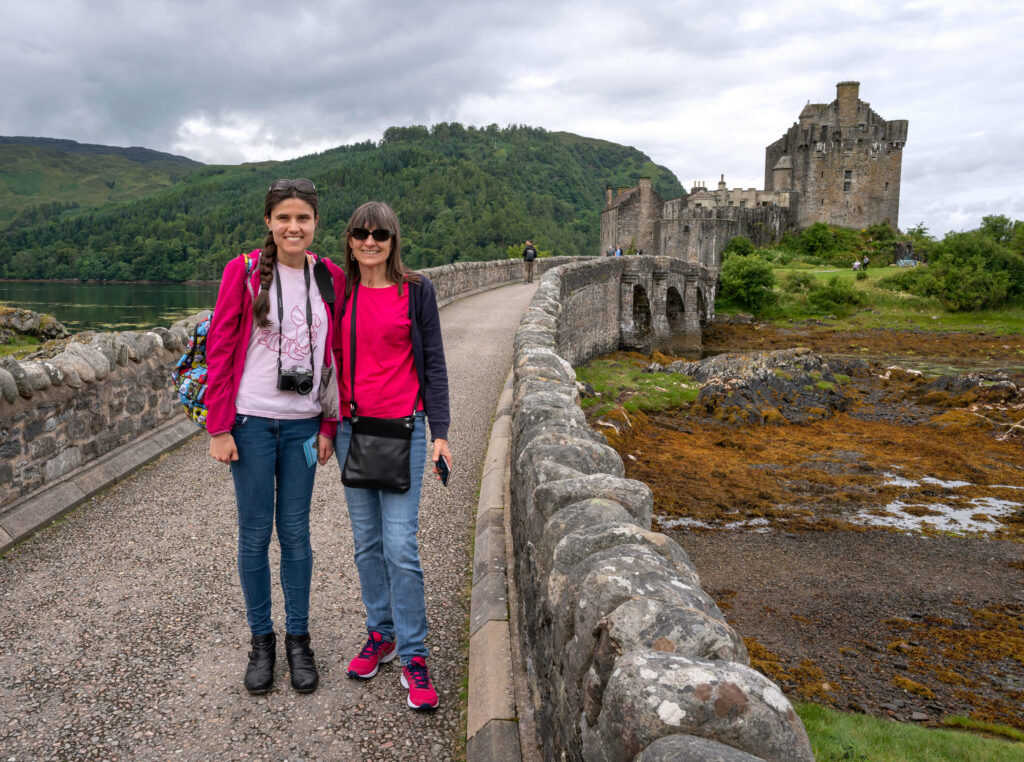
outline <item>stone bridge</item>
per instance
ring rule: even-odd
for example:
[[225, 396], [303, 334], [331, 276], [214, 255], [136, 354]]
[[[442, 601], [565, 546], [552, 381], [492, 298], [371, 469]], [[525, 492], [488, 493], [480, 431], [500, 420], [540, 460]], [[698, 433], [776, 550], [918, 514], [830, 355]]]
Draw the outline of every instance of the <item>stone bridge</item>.
[[[425, 483], [420, 532], [430, 625], [431, 668], [441, 695], [441, 709], [427, 717], [408, 711], [393, 667], [371, 681], [347, 681], [343, 667], [364, 636], [345, 505], [335, 466], [317, 475], [311, 521], [315, 558], [311, 626], [323, 675], [320, 689], [309, 698], [292, 694], [280, 659], [276, 690], [256, 700], [240, 689], [246, 631], [234, 563], [234, 501], [229, 478], [172, 402], [166, 376], [188, 335], [185, 325], [134, 334], [103, 334], [68, 346], [46, 362], [0, 363], [0, 497], [0, 671], [9, 678], [0, 684], [0, 747], [12, 758], [440, 759], [497, 760], [811, 760], [806, 734], [788, 701], [774, 684], [750, 668], [742, 641], [723, 619], [681, 546], [651, 529], [653, 501], [648, 486], [625, 478], [621, 458], [585, 423], [571, 366], [623, 346], [699, 350], [701, 322], [711, 316], [715, 273], [682, 262], [632, 257], [540, 260], [540, 286], [519, 285], [519, 261], [457, 264], [428, 271], [438, 290], [452, 386], [452, 441], [458, 466], [450, 488]], [[64, 522], [50, 522], [77, 506]]]
[[623, 263], [619, 288], [620, 341], [623, 348], [646, 352], [656, 349], [668, 353], [691, 353], [701, 350], [701, 327], [712, 318], [717, 284], [717, 272], [702, 265], [668, 257], [620, 257]]

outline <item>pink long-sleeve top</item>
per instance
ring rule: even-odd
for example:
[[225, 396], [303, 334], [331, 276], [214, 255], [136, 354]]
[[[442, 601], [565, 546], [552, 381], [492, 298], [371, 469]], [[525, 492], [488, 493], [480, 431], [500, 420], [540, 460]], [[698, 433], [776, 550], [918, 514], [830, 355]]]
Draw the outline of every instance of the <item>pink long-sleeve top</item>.
[[[253, 299], [245, 283], [245, 257], [239, 256], [229, 261], [224, 270], [211, 325], [207, 338], [207, 361], [208, 377], [206, 397], [207, 409], [207, 432], [212, 436], [230, 431], [234, 424], [238, 391], [240, 386], [253, 323]], [[344, 294], [345, 278], [343, 271], [327, 258], [308, 253], [314, 261], [321, 260], [326, 264], [334, 282], [335, 293], [340, 297]], [[325, 417], [321, 419], [320, 434], [333, 439], [337, 430], [338, 419]], [[249, 276], [253, 295], [259, 292], [259, 268], [257, 263]], [[323, 361], [325, 369], [334, 365], [331, 341], [326, 341]], [[258, 263], [260, 251], [256, 250], [248, 256]], [[328, 314], [329, 325], [334, 326], [335, 314]], [[335, 313], [339, 310], [336, 302]]]

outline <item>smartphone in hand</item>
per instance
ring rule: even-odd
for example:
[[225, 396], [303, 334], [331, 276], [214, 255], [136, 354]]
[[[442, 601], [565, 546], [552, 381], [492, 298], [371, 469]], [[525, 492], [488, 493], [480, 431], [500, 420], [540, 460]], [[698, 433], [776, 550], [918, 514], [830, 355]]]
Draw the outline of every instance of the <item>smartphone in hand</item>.
[[435, 466], [440, 476], [443, 485], [447, 486], [451, 470], [448, 460], [442, 454], [435, 463]]

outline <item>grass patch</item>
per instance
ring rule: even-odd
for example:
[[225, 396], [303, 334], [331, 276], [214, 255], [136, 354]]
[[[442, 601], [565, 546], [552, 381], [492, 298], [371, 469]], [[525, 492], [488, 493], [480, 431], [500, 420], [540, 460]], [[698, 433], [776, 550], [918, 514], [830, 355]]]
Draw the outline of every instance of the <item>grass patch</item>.
[[0, 356], [14, 355], [28, 353], [32, 351], [43, 342], [39, 338], [31, 336], [17, 335], [8, 343], [4, 344], [0, 344]]
[[[816, 759], [821, 762], [976, 762], [981, 759], [990, 762], [1018, 762], [1024, 758], [1024, 743], [975, 736], [948, 729], [931, 729], [911, 724], [888, 721], [867, 715], [840, 713], [813, 703], [800, 703], [796, 708], [808, 732]], [[972, 726], [969, 730], [981, 730]]]
[[627, 412], [654, 412], [684, 407], [697, 398], [698, 384], [688, 377], [680, 374], [664, 373], [644, 373], [643, 369], [651, 362], [640, 354], [619, 352], [596, 360], [585, 366], [576, 369], [577, 380], [592, 386], [598, 396], [582, 399], [582, 407], [590, 416], [602, 416], [618, 406], [622, 406]]
[[961, 716], [952, 716], [942, 719], [942, 725], [949, 727], [962, 729], [988, 736], [999, 736], [1020, 743], [1024, 743], [1024, 732], [1012, 727], [994, 723], [982, 722]]
[[[831, 325], [844, 330], [883, 329], [909, 329], [939, 331], [980, 331], [1004, 334], [1024, 333], [1024, 305], [1014, 304], [1001, 308], [969, 312], [948, 312], [939, 299], [916, 296], [907, 293], [880, 288], [877, 283], [881, 275], [893, 272], [895, 268], [869, 269], [867, 278], [858, 279], [856, 273], [850, 269], [794, 263], [773, 269], [776, 281], [782, 285], [777, 292], [778, 300], [758, 313], [759, 318], [777, 324], [784, 324], [790, 321], [826, 318]], [[807, 296], [811, 291], [824, 288], [832, 278], [853, 289], [863, 301], [860, 305], [852, 305], [847, 309], [824, 309], [821, 301], [817, 307]], [[716, 311], [725, 314], [736, 310], [724, 305], [722, 310], [716, 304]]]

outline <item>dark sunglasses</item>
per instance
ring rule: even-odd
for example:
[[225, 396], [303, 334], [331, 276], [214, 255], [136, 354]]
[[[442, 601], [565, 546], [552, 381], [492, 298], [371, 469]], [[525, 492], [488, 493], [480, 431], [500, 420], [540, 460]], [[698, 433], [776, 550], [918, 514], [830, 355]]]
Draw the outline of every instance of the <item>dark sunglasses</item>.
[[372, 236], [375, 241], [380, 242], [387, 242], [392, 236], [392, 231], [385, 228], [380, 228], [370, 231], [362, 227], [355, 227], [350, 231], [349, 235], [356, 240], [363, 241]]
[[305, 178], [293, 179], [280, 179], [273, 182], [270, 186], [269, 191], [285, 191], [294, 189], [300, 192], [307, 193], [315, 193], [317, 189], [311, 180]]

